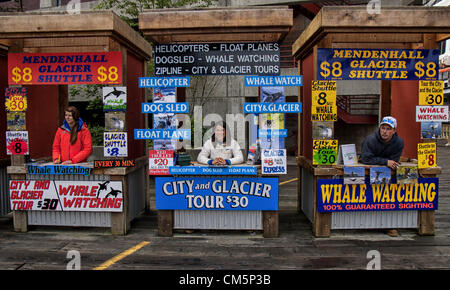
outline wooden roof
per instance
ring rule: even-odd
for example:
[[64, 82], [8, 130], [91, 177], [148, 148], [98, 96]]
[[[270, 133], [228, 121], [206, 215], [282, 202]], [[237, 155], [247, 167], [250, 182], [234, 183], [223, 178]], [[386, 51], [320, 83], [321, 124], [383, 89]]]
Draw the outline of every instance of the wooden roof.
[[150, 41], [157, 43], [192, 42], [197, 42], [256, 41], [264, 41], [269, 42], [281, 40], [293, 25], [293, 10], [285, 6], [267, 6], [265, 7], [213, 8], [193, 9], [169, 9], [149, 10], [145, 11], [139, 15], [139, 28]]
[[110, 51], [115, 50], [111, 44], [111, 38], [143, 58], [150, 59], [152, 54], [152, 47], [138, 32], [134, 31], [131, 27], [112, 11], [92, 11], [75, 14], [70, 14], [58, 12], [46, 13], [4, 13], [0, 14], [0, 44], [8, 47], [15, 45], [18, 39], [23, 40], [23, 52], [73, 52], [96, 51]]
[[365, 6], [355, 6], [351, 7], [343, 6], [338, 7], [323, 7], [309, 25], [292, 45], [292, 54], [297, 57], [307, 54], [314, 46], [326, 36], [330, 35], [328, 42], [333, 43], [404, 43], [423, 43], [423, 34], [436, 34], [436, 42], [450, 37], [450, 7], [389, 7], [382, 9], [379, 14], [369, 14]]

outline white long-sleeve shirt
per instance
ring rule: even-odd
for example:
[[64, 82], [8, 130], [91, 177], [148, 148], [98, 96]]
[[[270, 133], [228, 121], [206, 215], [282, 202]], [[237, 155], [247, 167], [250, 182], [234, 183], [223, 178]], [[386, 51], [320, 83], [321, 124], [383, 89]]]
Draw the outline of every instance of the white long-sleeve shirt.
[[238, 142], [232, 139], [229, 146], [224, 143], [220, 143], [216, 142], [215, 148], [213, 142], [209, 138], [205, 143], [201, 151], [198, 156], [197, 161], [203, 164], [208, 164], [208, 161], [213, 160], [216, 158], [220, 157], [226, 160], [230, 160], [231, 165], [243, 163], [244, 159]]

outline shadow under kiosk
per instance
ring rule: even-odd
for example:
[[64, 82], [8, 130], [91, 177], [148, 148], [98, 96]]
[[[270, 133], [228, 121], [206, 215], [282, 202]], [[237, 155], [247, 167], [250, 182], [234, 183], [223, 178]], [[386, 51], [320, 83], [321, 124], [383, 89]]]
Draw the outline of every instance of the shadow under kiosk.
[[[28, 133], [29, 159], [40, 162], [31, 164], [25, 162], [25, 155], [11, 155], [11, 165], [6, 169], [10, 179], [10, 198], [14, 194], [13, 209], [14, 231], [27, 231], [30, 225], [110, 227], [113, 234], [125, 235], [130, 227], [130, 221], [145, 210], [146, 205], [145, 194], [146, 190], [148, 161], [146, 157], [145, 142], [128, 138], [127, 157], [98, 157], [98, 159], [119, 160], [129, 159], [134, 162], [134, 167], [94, 168], [92, 163], [57, 166], [51, 164], [52, 145], [56, 130], [64, 121], [64, 109], [68, 104], [68, 85], [77, 84], [100, 84], [104, 86], [127, 86], [128, 96], [124, 132], [131, 136], [134, 128], [144, 127], [146, 121], [145, 117], [137, 113], [141, 103], [146, 100], [145, 91], [138, 86], [138, 77], [146, 74], [145, 62], [151, 59], [152, 47], [143, 38], [113, 12], [84, 12], [70, 15], [63, 13], [28, 13], [4, 14], [0, 16], [0, 45], [5, 52], [0, 63], [3, 71], [8, 72], [8, 55], [17, 54], [32, 61], [27, 69], [28, 77], [7, 81], [8, 75], [2, 75], [2, 83], [6, 86], [23, 87], [27, 89], [28, 107], [26, 111], [26, 129]], [[34, 60], [51, 59], [63, 60], [67, 55], [81, 63], [74, 64], [74, 71], [86, 68], [83, 76], [63, 76], [67, 69], [47, 71], [32, 67]], [[66, 195], [55, 195], [47, 200], [39, 200], [40, 192], [53, 190], [61, 193], [61, 189], [66, 189]], [[94, 70], [94, 62], [102, 63], [109, 72], [104, 78], [99, 75], [100, 68]], [[26, 184], [33, 187], [36, 192], [21, 193]], [[113, 204], [99, 203], [98, 198], [110, 199]], [[68, 206], [72, 202], [72, 210], [61, 211], [61, 206]], [[30, 168], [38, 169], [40, 166], [42, 173], [30, 172]], [[63, 167], [68, 173], [63, 174], [55, 172]], [[68, 200], [71, 193], [79, 200]], [[112, 63], [108, 57], [112, 55], [117, 56]], [[105, 190], [100, 192], [101, 184], [105, 185]], [[117, 184], [121, 184], [121, 190], [114, 188]], [[89, 169], [89, 174], [84, 174], [84, 169]], [[50, 67], [56, 63], [48, 63], [46, 67]], [[0, 110], [0, 114], [4, 114], [4, 110]]]
[[[319, 80], [332, 80], [337, 82], [337, 121], [341, 129], [335, 130], [334, 139], [342, 143], [361, 144], [365, 136], [376, 130], [382, 117], [391, 115], [397, 119], [397, 133], [403, 138], [405, 145], [401, 160], [403, 165], [417, 166], [418, 148], [420, 141], [420, 123], [416, 121], [416, 108], [419, 98], [419, 81], [410, 76], [415, 72], [404, 73], [367, 73], [359, 64], [373, 59], [374, 63], [380, 59], [358, 58], [346, 67], [338, 60], [340, 51], [383, 51], [379, 58], [389, 50], [398, 50], [393, 54], [408, 50], [408, 54], [417, 49], [422, 49], [422, 53], [436, 53], [440, 41], [450, 38], [450, 26], [441, 20], [450, 17], [450, 8], [411, 7], [391, 8], [381, 9], [379, 14], [370, 15], [364, 7], [323, 7], [292, 46], [292, 53], [298, 62], [299, 74], [303, 75], [304, 84], [299, 91], [299, 100], [306, 109], [312, 106], [312, 82]], [[311, 222], [314, 235], [318, 237], [328, 237], [333, 229], [375, 229], [388, 228], [393, 229], [405, 227], [418, 229], [420, 235], [434, 235], [434, 210], [421, 209], [401, 210], [365, 210], [341, 212], [337, 210], [325, 212], [319, 210], [319, 203], [324, 196], [318, 196], [320, 180], [332, 181], [343, 176], [343, 166], [329, 165], [313, 165], [314, 156], [313, 143], [313, 123], [311, 110], [304, 109], [304, 113], [299, 118], [299, 154], [297, 161], [299, 168], [299, 206]], [[379, 86], [377, 115], [355, 115], [340, 104], [339, 88], [356, 87], [359, 79], [378, 81]], [[441, 173], [441, 168], [435, 164], [432, 168], [418, 169], [419, 179], [434, 177]], [[438, 68], [436, 62], [430, 63], [429, 80], [436, 80]], [[325, 63], [322, 52], [339, 51], [331, 62]], [[358, 132], [354, 129], [362, 126], [372, 126], [373, 130], [349, 136], [348, 132]], [[347, 77], [344, 70], [351, 66], [354, 71], [352, 81]], [[372, 166], [357, 164], [354, 166], [364, 166], [366, 179]], [[329, 65], [335, 65], [329, 75], [322, 70]], [[402, 192], [399, 188], [399, 196], [403, 197]], [[397, 174], [393, 170], [392, 177]], [[362, 71], [359, 75], [356, 70]], [[418, 77], [423, 75], [416, 73]], [[372, 186], [366, 182], [368, 187]]]

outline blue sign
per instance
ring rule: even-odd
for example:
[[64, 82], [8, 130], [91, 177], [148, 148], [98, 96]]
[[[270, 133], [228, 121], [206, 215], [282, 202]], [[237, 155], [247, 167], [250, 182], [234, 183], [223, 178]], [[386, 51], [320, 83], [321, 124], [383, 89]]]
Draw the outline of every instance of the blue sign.
[[319, 48], [317, 58], [317, 79], [320, 80], [437, 80], [439, 67], [439, 50], [413, 49], [360, 49], [338, 48], [329, 49], [323, 48]]
[[318, 179], [317, 186], [317, 204], [319, 212], [336, 212], [359, 211], [378, 211], [401, 210], [438, 210], [438, 194], [439, 182], [438, 178], [418, 178], [417, 183], [405, 184], [370, 184], [368, 178], [364, 184], [343, 184], [343, 179]]
[[142, 103], [142, 113], [151, 113], [155, 114], [164, 113], [189, 113], [189, 104], [186, 102], [179, 102], [177, 103]]
[[190, 87], [190, 77], [140, 77], [139, 80], [139, 88], [160, 87]]
[[56, 175], [63, 174], [68, 174], [81, 175], [90, 176], [91, 172], [91, 168], [82, 166], [72, 165], [34, 165], [31, 164], [27, 165], [27, 174], [31, 175], [46, 174], [52, 174]]
[[197, 166], [169, 166], [169, 175], [257, 175], [257, 170], [256, 166]]
[[138, 140], [151, 139], [173, 139], [177, 140], [181, 138], [181, 139], [186, 140], [190, 140], [191, 136], [191, 130], [189, 129], [134, 129], [134, 139]]
[[262, 129], [258, 130], [258, 136], [261, 137], [265, 137], [270, 138], [275, 137], [286, 138], [287, 136], [287, 129], [273, 129], [271, 130]]
[[300, 75], [291, 75], [287, 76], [245, 76], [245, 86], [255, 87], [264, 86], [302, 86], [302, 76]]
[[185, 177], [155, 177], [156, 201], [156, 208], [159, 210], [278, 210], [278, 178], [231, 178], [227, 177], [211, 178], [205, 178], [197, 177], [193, 178]]
[[302, 104], [301, 102], [295, 103], [290, 103], [292, 102], [288, 103], [244, 103], [243, 105], [244, 113], [254, 114], [261, 113], [302, 113]]

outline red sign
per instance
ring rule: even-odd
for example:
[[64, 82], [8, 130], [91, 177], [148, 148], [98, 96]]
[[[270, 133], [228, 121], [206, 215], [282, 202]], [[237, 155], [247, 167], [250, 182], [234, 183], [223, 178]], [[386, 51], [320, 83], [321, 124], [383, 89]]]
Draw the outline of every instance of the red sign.
[[149, 175], [168, 175], [169, 173], [169, 168], [170, 166], [174, 166], [174, 151], [172, 150], [149, 150]]
[[34, 85], [65, 84], [122, 84], [122, 52], [99, 52], [97, 53], [12, 53], [8, 54], [8, 85]]

